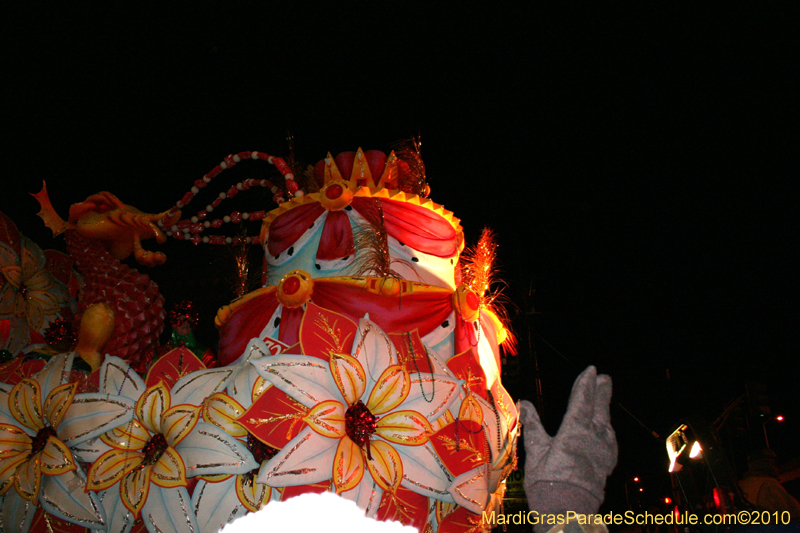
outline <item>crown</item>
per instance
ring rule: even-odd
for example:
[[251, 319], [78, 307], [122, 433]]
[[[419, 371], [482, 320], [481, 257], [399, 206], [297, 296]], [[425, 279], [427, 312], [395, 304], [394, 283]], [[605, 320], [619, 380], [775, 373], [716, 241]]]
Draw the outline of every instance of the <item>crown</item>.
[[323, 182], [319, 192], [296, 195], [268, 213], [263, 220], [260, 238], [262, 245], [267, 242], [270, 224], [279, 216], [297, 207], [311, 203], [318, 203], [328, 211], [337, 211], [348, 207], [355, 197], [364, 197], [397, 201], [419, 206], [428, 209], [450, 223], [459, 237], [459, 247], [463, 247], [463, 230], [460, 224], [460, 219], [454, 216], [453, 212], [427, 198], [430, 188], [425, 181], [424, 170], [420, 170], [421, 162], [411, 161], [400, 157], [393, 151], [387, 156], [381, 151], [372, 150], [365, 152], [359, 147], [356, 152], [343, 152], [334, 157], [330, 153], [314, 167], [314, 176]]

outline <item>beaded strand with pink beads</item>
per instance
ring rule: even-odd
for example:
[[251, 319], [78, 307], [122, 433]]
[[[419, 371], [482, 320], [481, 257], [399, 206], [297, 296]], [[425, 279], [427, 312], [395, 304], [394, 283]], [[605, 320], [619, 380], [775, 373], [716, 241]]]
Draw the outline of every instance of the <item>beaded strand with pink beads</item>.
[[[226, 156], [222, 162], [200, 179], [196, 180], [190, 190], [158, 222], [159, 227], [166, 229], [165, 234], [180, 240], [188, 240], [196, 245], [201, 242], [211, 244], [231, 244], [234, 238], [220, 235], [199, 236], [207, 228], [219, 228], [224, 223], [232, 222], [238, 223], [244, 220], [259, 221], [267, 215], [265, 209], [249, 213], [236, 211], [219, 219], [207, 220], [209, 214], [227, 198], [233, 198], [240, 191], [245, 191], [256, 186], [269, 187], [273, 195], [273, 200], [278, 204], [285, 203], [284, 191], [265, 179], [248, 179], [231, 186], [227, 192], [221, 192], [217, 198], [203, 210], [198, 211], [197, 215], [177, 222], [167, 229], [163, 227], [178, 211], [190, 203], [196, 194], [224, 170], [228, 169], [245, 159], [259, 159], [272, 163], [284, 177], [287, 191], [297, 198], [304, 194], [294, 179], [294, 175], [283, 159], [256, 151], [247, 151]], [[248, 244], [258, 242], [256, 237], [246, 237]]]

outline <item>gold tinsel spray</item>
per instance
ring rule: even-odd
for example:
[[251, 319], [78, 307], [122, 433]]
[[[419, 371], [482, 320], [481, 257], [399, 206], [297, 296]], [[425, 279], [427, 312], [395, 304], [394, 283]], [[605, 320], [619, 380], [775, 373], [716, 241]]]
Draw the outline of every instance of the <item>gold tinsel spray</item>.
[[508, 302], [503, 292], [503, 287], [507, 285], [497, 277], [496, 260], [497, 245], [493, 231], [488, 228], [484, 228], [478, 243], [465, 249], [461, 256], [462, 278], [464, 284], [477, 294], [481, 308], [492, 311], [500, 320], [506, 330], [507, 336], [502, 345], [505, 352], [512, 355], [517, 353], [517, 341], [510, 328], [510, 321], [504, 304]]

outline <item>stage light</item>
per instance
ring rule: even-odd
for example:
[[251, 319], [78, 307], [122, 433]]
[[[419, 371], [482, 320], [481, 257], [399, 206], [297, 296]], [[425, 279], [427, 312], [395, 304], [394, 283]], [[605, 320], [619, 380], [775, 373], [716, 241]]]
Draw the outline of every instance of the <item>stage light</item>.
[[695, 441], [692, 446], [689, 455], [690, 458], [695, 459], [693, 458], [697, 458], [701, 455], [702, 451], [702, 448], [699, 442], [700, 441]]
[[697, 459], [702, 458], [702, 445], [695, 439], [693, 430], [686, 424], [681, 424], [667, 439], [666, 446], [670, 463], [668, 471], [671, 473], [680, 471], [683, 465], [690, 459]]

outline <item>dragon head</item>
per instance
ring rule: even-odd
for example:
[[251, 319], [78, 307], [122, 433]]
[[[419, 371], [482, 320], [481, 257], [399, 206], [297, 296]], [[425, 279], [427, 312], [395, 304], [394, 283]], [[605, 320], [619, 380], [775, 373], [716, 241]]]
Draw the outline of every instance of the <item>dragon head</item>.
[[[141, 244], [142, 240], [153, 237], [160, 243], [166, 242], [166, 237], [157, 225], [157, 221], [163, 219], [167, 213], [153, 214], [144, 213], [133, 207], [124, 203], [111, 193], [103, 192], [89, 196], [85, 201], [71, 205], [69, 213], [69, 218], [66, 222], [55, 212], [49, 199], [45, 182], [40, 193], [32, 194], [40, 203], [42, 209], [38, 214], [56, 236], [67, 230], [72, 230], [87, 238], [103, 242], [109, 253], [117, 260], [123, 260], [133, 254], [139, 264], [150, 267], [162, 264], [167, 260], [164, 253], [145, 250]], [[169, 226], [180, 218], [179, 211], [166, 222]]]

